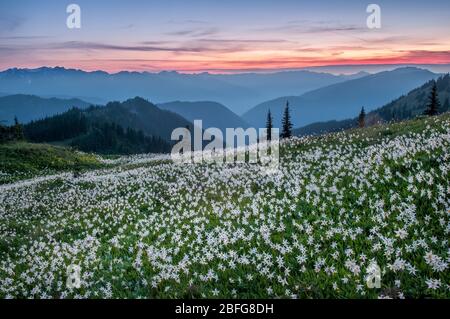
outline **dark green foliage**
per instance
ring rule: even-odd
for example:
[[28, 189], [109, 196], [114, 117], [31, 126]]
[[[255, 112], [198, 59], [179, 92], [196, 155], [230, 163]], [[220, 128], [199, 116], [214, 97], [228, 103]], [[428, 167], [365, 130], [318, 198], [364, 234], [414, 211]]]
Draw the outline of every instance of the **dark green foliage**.
[[0, 125], [0, 143], [4, 143], [7, 142], [12, 141], [15, 139], [13, 126], [11, 127]]
[[73, 138], [88, 132], [88, 121], [82, 110], [73, 107], [72, 109], [64, 113], [43, 119], [44, 120], [33, 121], [25, 126], [25, 135], [27, 140], [35, 142], [48, 142], [61, 141]]
[[23, 126], [20, 124], [16, 116], [14, 119], [14, 124], [13, 129], [15, 140], [23, 140], [24, 138]]
[[[376, 115], [383, 121], [389, 122], [390, 121], [399, 121], [413, 118], [424, 114], [429, 103], [428, 99], [432, 91], [434, 86], [436, 86], [436, 97], [438, 102], [447, 100], [450, 96], [450, 75], [448, 74], [441, 77], [435, 81], [430, 81], [418, 88], [380, 108], [369, 113], [371, 116]], [[448, 111], [445, 106], [438, 110], [439, 113]]]
[[146, 136], [142, 131], [129, 128], [125, 130], [121, 125], [104, 121], [97, 117], [91, 117], [89, 112], [95, 112], [99, 107], [91, 107], [86, 111], [84, 111], [74, 108], [62, 114], [41, 120], [32, 122], [25, 126], [25, 133], [27, 140], [34, 142], [56, 142], [69, 145], [85, 152], [93, 152], [105, 154], [122, 154], [153, 153], [168, 152], [170, 149], [170, 145], [160, 138]]
[[272, 140], [272, 136], [273, 122], [272, 116], [270, 110], [270, 108], [267, 115], [266, 130], [267, 128], [267, 140], [270, 141]]
[[280, 136], [282, 138], [290, 138], [292, 135], [292, 131], [293, 125], [292, 125], [290, 113], [289, 108], [289, 102], [287, 101], [283, 116], [282, 123], [282, 132]]
[[112, 102], [103, 107], [90, 108], [87, 112], [90, 118], [94, 118], [99, 121], [119, 124], [124, 128], [130, 127], [136, 130], [142, 130], [146, 136], [158, 136], [170, 142], [172, 132], [175, 128], [184, 127], [192, 124], [184, 118], [176, 114], [169, 111], [162, 110], [150, 102], [140, 97], [137, 97], [123, 102]]
[[364, 108], [363, 106], [359, 115], [358, 122], [359, 127], [361, 128], [365, 127], [365, 120], [366, 114]]
[[12, 126], [5, 126], [0, 124], [0, 143], [3, 143], [13, 141], [20, 141], [24, 139], [24, 132], [22, 124], [20, 124], [16, 116], [14, 119], [14, 125]]
[[162, 153], [170, 151], [170, 145], [160, 138], [158, 137], [149, 137], [144, 135], [142, 131], [137, 131], [128, 127], [125, 131], [121, 126], [114, 123], [101, 123], [103, 124], [93, 125], [88, 134], [79, 137], [71, 141], [70, 145], [84, 151], [106, 154], [127, 154], [150, 153]]
[[428, 99], [429, 99], [427, 107], [424, 113], [424, 115], [433, 116], [438, 114], [439, 112], [440, 107], [440, 103], [437, 91], [437, 86], [435, 81], [432, 88]]
[[81, 162], [77, 157], [74, 162], [73, 171], [72, 169], [73, 175], [73, 177], [76, 178], [80, 177], [82, 174], [82, 167]]
[[[437, 91], [437, 98], [441, 101], [449, 98], [450, 94], [450, 77], [448, 73], [446, 76], [441, 77], [435, 81], [430, 81], [418, 88], [378, 109], [371, 112], [367, 115], [373, 117], [375, 114], [381, 120], [386, 122], [393, 121], [400, 121], [413, 118], [420, 115], [424, 114], [427, 106], [427, 100], [434, 86], [436, 85]], [[445, 108], [440, 109], [445, 112]]]

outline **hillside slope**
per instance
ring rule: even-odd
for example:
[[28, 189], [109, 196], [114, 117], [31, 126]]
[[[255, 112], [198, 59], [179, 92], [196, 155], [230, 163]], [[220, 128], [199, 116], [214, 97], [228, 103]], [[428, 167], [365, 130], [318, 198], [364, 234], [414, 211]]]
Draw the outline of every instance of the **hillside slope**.
[[[51, 181], [43, 180], [0, 187], [0, 268], [8, 270], [0, 272], [0, 298], [159, 298], [234, 298], [238, 299], [293, 298], [375, 299], [380, 298], [450, 298], [450, 291], [447, 284], [450, 280], [448, 238], [450, 199], [450, 114], [314, 137], [304, 137], [283, 141], [279, 171], [269, 174], [258, 164], [225, 165], [202, 163], [181, 165], [167, 161], [142, 164], [138, 159], [131, 166], [120, 165], [107, 170], [94, 170], [76, 179], [62, 175]], [[83, 265], [82, 288], [75, 289], [64, 284], [68, 265]], [[367, 287], [367, 275], [380, 268], [380, 288]]]
[[283, 97], [260, 104], [244, 114], [243, 119], [256, 127], [264, 127], [268, 110], [270, 109], [274, 118], [274, 122], [276, 126], [280, 125], [282, 116], [286, 101], [290, 102], [294, 127], [304, 126], [318, 121], [341, 120], [357, 115], [363, 105], [369, 111], [381, 106], [430, 80], [440, 76], [429, 71], [415, 68], [400, 68], [395, 70], [383, 72], [329, 86], [306, 93], [301, 96], [291, 96]]
[[103, 167], [97, 156], [89, 154], [81, 153], [65, 147], [56, 146], [44, 144], [35, 144], [23, 142], [10, 142], [12, 143], [0, 144], [0, 184], [10, 183], [21, 179], [30, 178], [36, 175], [47, 175], [62, 172], [71, 172], [76, 169], [90, 169]]
[[[419, 115], [422, 115], [425, 111], [431, 89], [435, 81], [430, 81], [421, 86], [385, 105], [368, 113], [366, 117], [366, 121], [367, 125], [379, 122], [398, 121], [412, 118]], [[353, 118], [340, 121], [317, 122], [298, 129], [294, 130], [294, 135], [300, 135], [321, 134], [329, 132], [335, 132], [357, 126], [357, 117]], [[450, 76], [448, 74], [436, 80], [438, 95], [441, 105], [440, 113], [450, 111]]]
[[226, 128], [237, 128], [239, 127], [246, 128], [250, 125], [222, 104], [208, 101], [188, 102], [175, 101], [175, 102], [166, 103], [156, 105], [161, 109], [170, 111], [178, 114], [193, 123], [194, 120], [203, 120], [203, 129], [214, 127], [221, 129], [225, 137], [225, 132]]
[[120, 125], [125, 128], [129, 127], [138, 130], [142, 130], [146, 135], [153, 136], [158, 136], [170, 142], [172, 130], [179, 127], [192, 126], [191, 123], [181, 116], [173, 112], [162, 110], [152, 103], [140, 97], [137, 97], [123, 102], [110, 102], [104, 107], [93, 108], [87, 113], [92, 117], [99, 119], [97, 120], [112, 122]]
[[[86, 152], [93, 152], [105, 154], [126, 154], [149, 153], [161, 153], [170, 151], [170, 143], [161, 138], [159, 135], [154, 135], [144, 134], [144, 130], [134, 127], [135, 123], [126, 122], [131, 126], [122, 126], [116, 117], [118, 113], [116, 109], [108, 107], [91, 107], [86, 110], [72, 109], [64, 113], [36, 121], [32, 121], [24, 126], [24, 131], [26, 139], [33, 142], [51, 142], [65, 145], [69, 145]], [[122, 111], [122, 123], [126, 120], [126, 115], [132, 118], [137, 114]], [[105, 113], [98, 114], [100, 110]]]
[[76, 107], [81, 109], [86, 108], [91, 104], [79, 99], [44, 98], [32, 95], [17, 94], [19, 95], [14, 95], [0, 96], [0, 121], [6, 121], [6, 124], [11, 124], [14, 120], [14, 116], [18, 118], [19, 122], [23, 123], [27, 123], [33, 120], [41, 119], [46, 117], [65, 112], [73, 107]]

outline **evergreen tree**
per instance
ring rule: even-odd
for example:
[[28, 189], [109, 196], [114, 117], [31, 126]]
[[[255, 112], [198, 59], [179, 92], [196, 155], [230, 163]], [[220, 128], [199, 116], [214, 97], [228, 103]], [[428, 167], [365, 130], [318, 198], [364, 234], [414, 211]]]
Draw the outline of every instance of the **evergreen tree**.
[[364, 107], [362, 107], [361, 111], [358, 118], [358, 126], [361, 128], [365, 127], [365, 119], [366, 115]]
[[73, 173], [73, 178], [77, 178], [81, 177], [82, 173], [82, 169], [81, 162], [79, 159], [80, 158], [76, 158], [73, 165], [73, 170], [72, 175]]
[[281, 138], [290, 138], [292, 135], [292, 127], [293, 127], [290, 116], [289, 106], [289, 102], [287, 101], [282, 121], [282, 129]]
[[7, 127], [1, 124], [5, 121], [0, 121], [0, 143], [7, 141], [8, 136], [7, 136], [9, 131]]
[[427, 108], [424, 113], [424, 115], [432, 116], [438, 114], [440, 106], [440, 104], [437, 92], [437, 86], [435, 81], [429, 96], [429, 101], [427, 107]]
[[14, 138], [17, 140], [23, 140], [24, 138], [24, 134], [23, 127], [19, 122], [16, 116], [14, 119], [14, 128], [13, 126]]
[[272, 136], [273, 120], [270, 110], [270, 108], [267, 115], [266, 127], [267, 131], [267, 141], [271, 141], [272, 140]]

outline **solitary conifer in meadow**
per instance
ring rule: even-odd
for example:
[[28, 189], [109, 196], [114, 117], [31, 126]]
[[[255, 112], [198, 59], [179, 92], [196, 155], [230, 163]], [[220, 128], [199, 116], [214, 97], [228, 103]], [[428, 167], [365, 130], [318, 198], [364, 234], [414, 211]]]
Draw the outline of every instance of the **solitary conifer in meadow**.
[[292, 127], [293, 127], [290, 116], [289, 105], [289, 101], [287, 101], [282, 121], [282, 129], [281, 138], [290, 138], [292, 135]]
[[0, 119], [0, 143], [2, 143], [2, 142], [7, 140], [7, 138], [8, 128], [2, 124], [6, 122], [7, 121], [1, 121]]
[[436, 82], [434, 82], [432, 89], [430, 93], [429, 100], [427, 107], [427, 108], [424, 113], [424, 115], [432, 116], [438, 114], [440, 106], [439, 98], [438, 98]]
[[396, 113], [394, 109], [392, 112], [391, 120], [394, 122], [396, 122]]
[[361, 128], [365, 127], [365, 119], [366, 115], [364, 107], [363, 106], [359, 115], [358, 122], [359, 127]]
[[23, 140], [24, 138], [23, 126], [20, 124], [16, 116], [14, 119], [14, 128], [13, 126], [14, 138], [17, 140]]
[[267, 132], [267, 140], [270, 141], [271, 141], [272, 137], [272, 133], [273, 123], [272, 123], [273, 121], [270, 109], [269, 110], [267, 116], [266, 126]]
[[81, 177], [82, 173], [81, 161], [77, 158], [76, 158], [74, 162], [73, 169], [73, 178], [77, 178]]

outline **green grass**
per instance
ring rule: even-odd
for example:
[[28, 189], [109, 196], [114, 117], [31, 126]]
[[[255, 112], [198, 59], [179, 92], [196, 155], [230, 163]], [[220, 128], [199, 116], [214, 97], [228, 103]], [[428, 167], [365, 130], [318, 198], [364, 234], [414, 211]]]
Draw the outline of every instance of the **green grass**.
[[45, 144], [35, 144], [24, 142], [10, 142], [12, 143], [0, 144], [0, 185], [35, 176], [60, 172], [71, 171], [77, 166], [82, 169], [92, 169], [99, 168], [102, 166], [96, 155], [81, 153], [66, 147], [56, 146]]
[[[448, 163], [448, 143], [429, 152], [412, 150], [406, 158], [392, 159], [387, 153], [365, 173], [350, 166], [361, 159], [372, 160], [367, 154], [369, 147], [384, 149], [385, 143], [399, 136], [421, 135], [414, 145], [421, 146], [423, 137], [449, 130], [450, 113], [439, 116], [353, 130], [294, 142], [283, 146], [281, 160], [286, 169], [283, 183], [277, 184], [274, 180], [261, 178], [254, 170], [241, 170], [237, 177], [241, 183], [233, 184], [235, 177], [224, 179], [204, 175], [209, 170], [202, 164], [191, 167], [172, 165], [166, 161], [126, 164], [116, 167], [117, 173], [130, 172], [107, 180], [58, 179], [11, 191], [0, 208], [5, 212], [0, 224], [0, 258], [15, 271], [6, 273], [0, 266], [0, 279], [11, 278], [26, 287], [11, 294], [16, 297], [30, 297], [32, 288], [39, 286], [50, 297], [60, 297], [65, 286], [57, 287], [56, 281], [64, 283], [66, 278], [65, 267], [73, 263], [79, 264], [93, 276], [88, 281], [90, 285], [64, 295], [71, 298], [77, 295], [91, 298], [108, 297], [103, 288], [110, 283], [112, 296], [120, 298], [195, 298], [214, 297], [212, 290], [217, 288], [222, 298], [289, 298], [292, 293], [301, 298], [376, 298], [381, 295], [397, 298], [399, 290], [408, 298], [449, 298], [449, 290], [444, 286], [436, 290], [428, 289], [424, 281], [429, 278], [440, 279], [445, 286], [450, 279], [448, 270], [433, 273], [425, 263], [424, 256], [429, 250], [448, 261], [448, 216], [445, 209], [449, 203], [440, 186], [448, 190], [450, 174], [439, 165]], [[266, 267], [276, 275], [272, 279], [258, 272], [259, 261], [230, 268], [227, 262], [216, 257], [201, 262], [205, 249], [212, 250], [204, 237], [197, 243], [196, 231], [213, 239], [219, 236], [218, 230], [226, 231], [230, 240], [238, 229], [254, 237], [218, 246], [222, 252], [233, 252], [254, 258], [253, 249], [270, 257], [274, 264]], [[385, 272], [381, 288], [365, 291], [364, 296], [357, 291], [357, 285], [365, 283], [365, 264], [358, 275], [351, 274], [345, 265], [347, 249], [352, 249], [355, 260], [362, 265], [359, 258], [364, 254], [368, 260], [375, 259]], [[162, 261], [151, 264], [148, 257], [155, 256], [149, 248], [166, 252], [171, 258], [170, 265], [178, 264], [185, 255], [190, 257], [189, 273], [180, 273], [179, 280], [167, 279], [156, 281]], [[26, 149], [32, 147], [52, 152], [61, 151], [67, 165], [54, 166], [53, 170], [66, 170], [74, 167], [68, 158], [85, 155], [66, 149], [42, 145], [10, 144], [12, 148]], [[14, 158], [32, 166], [41, 176], [57, 155], [36, 157], [32, 154]], [[281, 254], [274, 245], [294, 247], [294, 241], [306, 247], [305, 271], [297, 261], [298, 249]], [[388, 267], [399, 256], [416, 267], [417, 274], [411, 275], [406, 270], [392, 271]], [[375, 244], [381, 243], [377, 236], [395, 240], [392, 256], [385, 255], [385, 243], [380, 250], [372, 250]], [[337, 272], [331, 275], [314, 270], [318, 256]], [[274, 226], [267, 241], [261, 241], [260, 226], [269, 222]], [[88, 257], [92, 250], [85, 242], [78, 243], [90, 235], [98, 241], [91, 261]], [[258, 208], [258, 215], [242, 216], [252, 211], [252, 204], [258, 196], [265, 199]], [[206, 274], [210, 269], [215, 271], [218, 280], [201, 281], [196, 274]], [[382, 213], [375, 210], [375, 202], [384, 202], [383, 212], [389, 212], [381, 222], [375, 218]], [[296, 195], [288, 185], [298, 176], [302, 183]], [[404, 240], [397, 237], [394, 232], [405, 227], [409, 234]], [[321, 189], [319, 195], [305, 187], [313, 183]], [[142, 253], [142, 262], [137, 269], [134, 265], [138, 253]], [[328, 190], [335, 185], [343, 193], [332, 195]], [[417, 240], [425, 241], [426, 249], [420, 245], [409, 251]], [[71, 246], [78, 248], [59, 255], [60, 249]], [[213, 206], [226, 208], [221, 216], [216, 214]], [[336, 161], [344, 161], [346, 165], [331, 169]], [[321, 154], [318, 158], [304, 158], [308, 153]], [[31, 285], [23, 282], [27, 276], [35, 278]], [[46, 276], [51, 273], [56, 279], [47, 284]], [[280, 256], [285, 266], [279, 266], [274, 262]], [[230, 213], [232, 207], [242, 212], [236, 216]], [[307, 224], [313, 228], [309, 235], [303, 227]], [[422, 176], [421, 180], [408, 181], [408, 177]], [[280, 274], [288, 282], [283, 284], [277, 279]], [[369, 238], [374, 228], [379, 228], [374, 238]], [[421, 191], [431, 192], [430, 198], [421, 195]], [[112, 237], [117, 237], [118, 247], [111, 243]], [[36, 271], [40, 267], [42, 274], [35, 275], [30, 269]], [[267, 287], [273, 288], [273, 293], [268, 294]], [[401, 138], [396, 148], [402, 149]], [[254, 279], [246, 279], [247, 274], [252, 274]], [[338, 283], [338, 291], [333, 288], [333, 283]], [[23, 259], [24, 251], [31, 258]], [[426, 184], [432, 175], [433, 183]], [[285, 268], [289, 268], [290, 274], [286, 275]], [[330, 154], [336, 150], [340, 156]], [[358, 202], [363, 194], [367, 198]], [[85, 169], [98, 167], [94, 164]], [[227, 268], [221, 271], [219, 265]], [[300, 161], [304, 166], [296, 166]]]

